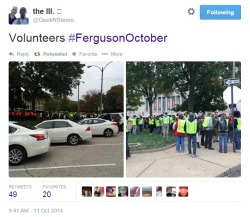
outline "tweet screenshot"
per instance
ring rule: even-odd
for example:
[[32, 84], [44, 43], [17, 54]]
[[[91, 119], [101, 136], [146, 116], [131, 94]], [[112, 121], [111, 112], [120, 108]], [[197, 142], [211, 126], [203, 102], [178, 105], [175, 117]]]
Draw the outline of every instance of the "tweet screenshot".
[[67, 217], [74, 215], [103, 216], [212, 216], [246, 216], [249, 203], [250, 163], [247, 131], [249, 100], [249, 76], [250, 2], [242, 0], [193, 0], [117, 1], [113, 0], [81, 1], [48, 1], [13, 0], [5, 2], [1, 8], [1, 75], [0, 84], [2, 100], [0, 114], [2, 114], [1, 135], [1, 216], [26, 217], [54, 216]]

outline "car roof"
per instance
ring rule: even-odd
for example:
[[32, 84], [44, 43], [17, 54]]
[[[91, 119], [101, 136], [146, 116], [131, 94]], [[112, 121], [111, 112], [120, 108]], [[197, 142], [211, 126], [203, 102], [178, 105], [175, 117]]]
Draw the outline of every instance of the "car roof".
[[68, 122], [73, 125], [78, 125], [78, 124], [70, 120], [66, 119], [54, 119], [50, 120], [47, 120], [40, 123], [35, 126], [37, 126], [43, 123], [50, 122], [60, 121], [58, 122], [63, 121], [64, 121]]
[[97, 120], [95, 119], [100, 120], [104, 120], [106, 119], [96, 118], [85, 118], [84, 120], [83, 118], [83, 122], [85, 120]]

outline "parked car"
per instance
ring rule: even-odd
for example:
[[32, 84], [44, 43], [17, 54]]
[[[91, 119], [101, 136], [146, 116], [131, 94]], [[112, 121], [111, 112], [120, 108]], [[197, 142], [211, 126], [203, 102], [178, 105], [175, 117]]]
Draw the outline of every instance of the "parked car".
[[117, 134], [119, 131], [118, 127], [116, 122], [112, 122], [107, 120], [96, 118], [87, 118], [89, 119], [85, 119], [79, 122], [79, 124], [83, 125], [87, 125], [90, 126], [91, 132], [92, 130], [92, 135], [103, 135], [107, 137], [111, 137], [113, 134]]
[[58, 119], [54, 120], [48, 120], [41, 123], [35, 126], [35, 128], [40, 129], [46, 129], [48, 132], [49, 138], [50, 136], [51, 143], [62, 143], [66, 142], [71, 145], [76, 145], [83, 140], [84, 140], [88, 139], [92, 137], [92, 133], [89, 126], [87, 125], [83, 127], [80, 125], [72, 121], [63, 119]]
[[46, 131], [42, 130], [33, 130], [11, 123], [9, 123], [9, 164], [13, 166], [19, 165], [23, 163], [28, 157], [30, 157], [42, 154], [48, 152], [50, 147], [50, 139], [48, 136]]
[[122, 132], [124, 128], [124, 113], [122, 112], [120, 113], [104, 113], [97, 118], [99, 118], [111, 121], [115, 121], [116, 118], [115, 117], [117, 114], [119, 119], [120, 119], [119, 124], [119, 128]]

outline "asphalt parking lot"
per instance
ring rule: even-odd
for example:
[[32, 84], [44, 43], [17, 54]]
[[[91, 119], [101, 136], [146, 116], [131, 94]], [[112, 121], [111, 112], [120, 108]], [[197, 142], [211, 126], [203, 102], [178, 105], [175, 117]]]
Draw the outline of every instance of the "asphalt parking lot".
[[12, 177], [123, 177], [124, 173], [124, 155], [123, 136], [123, 132], [120, 133], [109, 138], [101, 136], [96, 136], [84, 141], [76, 146], [71, 146], [67, 144], [51, 144], [51, 147], [48, 153], [30, 158], [23, 164], [19, 166], [9, 166], [9, 176]]

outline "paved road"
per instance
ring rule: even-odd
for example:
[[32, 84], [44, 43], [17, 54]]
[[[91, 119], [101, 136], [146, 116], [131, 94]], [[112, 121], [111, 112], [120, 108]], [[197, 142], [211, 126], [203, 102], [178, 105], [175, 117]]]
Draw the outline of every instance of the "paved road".
[[52, 144], [48, 153], [30, 158], [22, 165], [14, 167], [10, 165], [9, 172], [9, 176], [12, 177], [123, 177], [124, 173], [124, 168], [123, 164], [124, 160], [123, 131], [118, 134], [110, 138], [102, 137], [104, 136], [93, 137], [76, 146], [71, 146], [67, 144]]
[[[134, 153], [126, 162], [126, 176], [129, 177], [235, 177], [236, 175], [240, 175], [240, 173], [235, 174], [234, 173], [240, 170], [241, 164], [241, 154], [238, 150], [235, 154], [232, 149], [232, 144], [228, 145], [228, 154], [219, 153], [218, 149], [218, 143], [213, 143], [214, 150], [208, 150], [204, 148], [204, 146], [197, 150], [198, 158], [192, 158], [188, 156], [187, 151], [187, 141], [185, 141], [185, 153], [180, 153], [176, 152], [175, 146], [168, 149], [158, 151], [149, 153]], [[232, 174], [235, 175], [230, 176]]]

